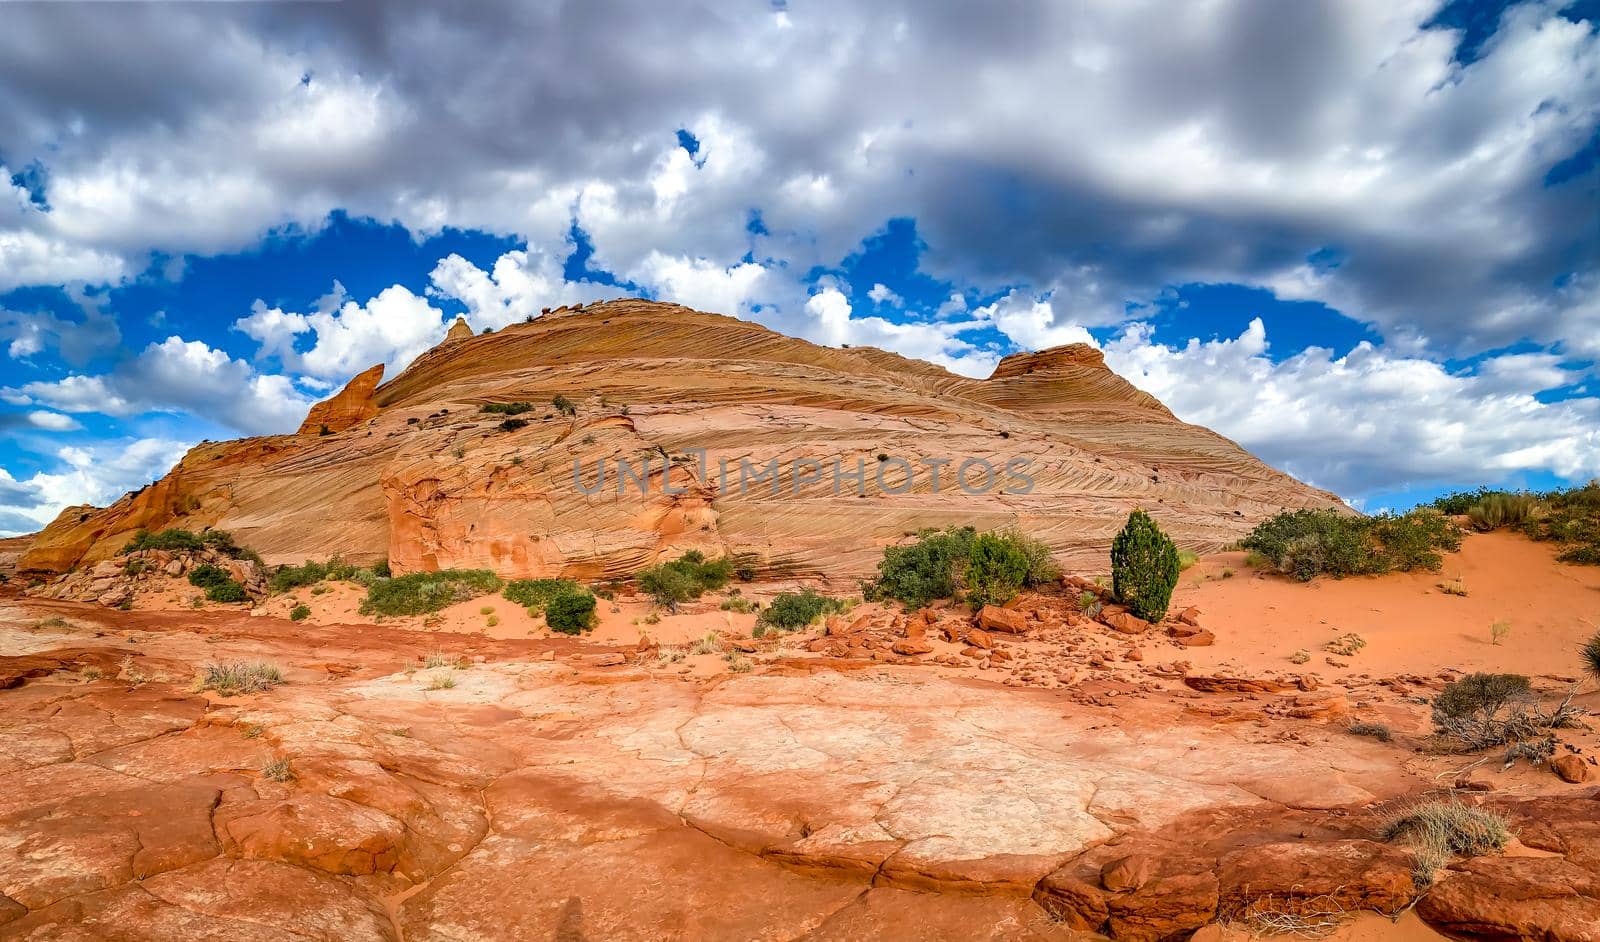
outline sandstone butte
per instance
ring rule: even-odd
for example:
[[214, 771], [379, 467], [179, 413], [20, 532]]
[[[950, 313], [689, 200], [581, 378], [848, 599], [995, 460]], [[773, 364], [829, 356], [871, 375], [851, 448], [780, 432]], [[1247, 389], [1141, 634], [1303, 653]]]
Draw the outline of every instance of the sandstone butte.
[[[870, 573], [884, 546], [920, 528], [956, 524], [1019, 528], [1047, 542], [1066, 567], [1097, 568], [1111, 537], [1133, 507], [1146, 507], [1181, 545], [1200, 551], [1217, 550], [1281, 508], [1341, 506], [1336, 498], [1271, 468], [1215, 432], [1177, 420], [1161, 403], [1113, 373], [1093, 347], [1072, 345], [1006, 357], [988, 379], [974, 380], [873, 348], [824, 348], [736, 319], [651, 301], [624, 300], [567, 309], [477, 337], [458, 319], [444, 340], [386, 383], [377, 365], [313, 408], [296, 434], [201, 443], [161, 480], [104, 508], [70, 507], [40, 533], [18, 562], [20, 572], [55, 573], [109, 558], [139, 529], [221, 527], [277, 564], [340, 554], [357, 563], [388, 557], [396, 572], [485, 567], [507, 577], [615, 578], [690, 549], [751, 554], [766, 577], [853, 577]], [[719, 459], [760, 467], [777, 458], [786, 476], [799, 457], [868, 469], [865, 497], [847, 480], [836, 494], [831, 474], [794, 496], [756, 485], [743, 494], [716, 492]], [[1003, 470], [989, 494], [969, 495], [949, 487], [955, 466], [968, 457], [1029, 460], [1031, 494], [1002, 493]], [[873, 481], [880, 454], [910, 460], [952, 458], [937, 494], [923, 464], [909, 493], [884, 494]], [[615, 460], [640, 462], [653, 455], [650, 493], [616, 493]], [[592, 476], [601, 457], [612, 465], [605, 489], [587, 496], [573, 484], [575, 460]], [[662, 493], [664, 457], [706, 449], [706, 469], [682, 459], [665, 472], [681, 494]], [[535, 406], [512, 423], [480, 406], [521, 401]], [[574, 416], [550, 406], [558, 394], [577, 406]]]

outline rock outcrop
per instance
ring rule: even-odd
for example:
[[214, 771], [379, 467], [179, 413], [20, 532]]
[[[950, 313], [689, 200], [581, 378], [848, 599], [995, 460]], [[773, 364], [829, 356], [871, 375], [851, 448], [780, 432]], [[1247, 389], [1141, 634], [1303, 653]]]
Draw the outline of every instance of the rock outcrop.
[[373, 394], [384, 374], [384, 366], [379, 364], [360, 373], [334, 396], [313, 406], [299, 429], [297, 434], [330, 434], [343, 431], [361, 423], [377, 414], [378, 408], [373, 402]]
[[[480, 337], [458, 322], [447, 339], [382, 386], [377, 366], [313, 409], [298, 434], [199, 445], [164, 478], [102, 510], [75, 507], [40, 533], [18, 562], [19, 571], [54, 572], [108, 558], [140, 527], [223, 528], [276, 564], [341, 554], [358, 563], [388, 556], [397, 572], [483, 566], [507, 576], [615, 577], [691, 548], [750, 555], [765, 574], [854, 577], [870, 572], [883, 545], [928, 526], [1018, 527], [1047, 542], [1067, 568], [1099, 568], [1110, 538], [1134, 506], [1146, 508], [1184, 547], [1215, 550], [1280, 508], [1339, 506], [1337, 500], [1265, 465], [1217, 434], [1181, 421], [1107, 368], [1097, 350], [1079, 345], [1008, 357], [988, 380], [974, 380], [878, 350], [821, 348], [747, 322], [656, 302], [625, 300], [560, 311]], [[490, 403], [528, 403], [518, 415], [481, 412]], [[779, 480], [755, 477], [776, 466]], [[593, 488], [604, 461], [604, 486]]]

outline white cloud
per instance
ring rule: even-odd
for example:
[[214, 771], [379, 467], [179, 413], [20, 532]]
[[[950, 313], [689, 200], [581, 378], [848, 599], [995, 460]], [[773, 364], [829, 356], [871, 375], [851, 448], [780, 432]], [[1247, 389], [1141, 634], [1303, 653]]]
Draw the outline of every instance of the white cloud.
[[876, 304], [889, 306], [898, 308], [904, 306], [904, 299], [891, 289], [881, 283], [875, 283], [868, 293], [868, 297]]
[[[391, 375], [443, 339], [447, 325], [442, 311], [401, 285], [392, 285], [363, 304], [348, 299], [341, 285], [336, 283], [332, 292], [321, 299], [313, 313], [303, 314], [267, 307], [263, 301], [255, 301], [251, 314], [234, 322], [234, 327], [259, 341], [261, 355], [277, 357], [285, 368], [326, 380], [339, 381], [378, 363], [387, 364]], [[314, 338], [309, 348], [301, 351], [295, 344], [302, 334]]]
[[82, 429], [81, 424], [69, 416], [60, 413], [41, 410], [37, 410], [28, 413], [28, 420], [33, 426], [50, 431], [73, 431]]
[[37, 381], [0, 390], [0, 398], [17, 405], [42, 405], [73, 413], [93, 413], [123, 417], [149, 411], [179, 411], [202, 417], [247, 434], [282, 433], [295, 430], [314, 400], [297, 391], [287, 377], [259, 374], [249, 365], [203, 343], [174, 336], [153, 344], [111, 373], [100, 375], [73, 374], [56, 381]]
[[56, 467], [20, 481], [0, 468], [0, 537], [41, 529], [66, 507], [85, 504], [105, 506], [124, 494], [164, 475], [194, 443], [160, 438], [146, 438], [84, 446], [64, 446], [54, 453]]
[[972, 322], [918, 322], [899, 324], [874, 316], [854, 318], [851, 302], [838, 288], [829, 286], [817, 292], [806, 303], [805, 310], [813, 319], [805, 335], [816, 342], [833, 346], [866, 345], [929, 361], [961, 374], [973, 377], [988, 376], [1000, 358], [995, 352], [981, 349], [958, 336], [981, 325]]
[[1173, 347], [1151, 342], [1149, 325], [1135, 324], [1104, 348], [1108, 364], [1139, 387], [1159, 397], [1182, 419], [1207, 426], [1235, 439], [1266, 460], [1310, 482], [1349, 496], [1413, 483], [1501, 481], [1517, 472], [1546, 469], [1575, 480], [1600, 475], [1600, 399], [1542, 403], [1533, 394], [1543, 389], [1576, 383], [1584, 374], [1560, 369], [1549, 356], [1515, 355], [1486, 361], [1475, 374], [1450, 371], [1437, 362], [1393, 353], [1363, 342], [1343, 357], [1315, 347], [1276, 363], [1269, 358], [1266, 330], [1257, 318], [1238, 337]]
[[456, 300], [466, 306], [469, 320], [478, 328], [489, 327], [497, 329], [539, 315], [541, 310], [618, 296], [622, 293], [613, 287], [586, 282], [569, 282], [563, 278], [563, 260], [552, 252], [530, 247], [505, 253], [497, 259], [491, 272], [486, 272], [455, 253], [440, 260], [430, 275], [429, 295]]

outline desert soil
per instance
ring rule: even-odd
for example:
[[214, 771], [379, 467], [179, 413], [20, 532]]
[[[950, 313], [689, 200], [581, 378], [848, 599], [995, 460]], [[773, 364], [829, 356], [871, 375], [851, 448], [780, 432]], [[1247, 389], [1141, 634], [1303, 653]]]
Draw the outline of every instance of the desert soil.
[[[913, 618], [869, 604], [804, 633], [752, 640], [753, 617], [719, 610], [720, 594], [653, 623], [642, 600], [601, 601], [598, 630], [568, 639], [498, 596], [462, 603], [436, 616], [378, 621], [360, 615], [358, 588], [303, 589], [256, 608], [194, 604], [181, 582], [139, 596], [132, 611], [9, 595], [0, 598], [0, 939], [458, 940], [481, 939], [985, 939], [1164, 938], [1247, 939], [1263, 914], [1319, 907], [1339, 912], [1337, 939], [1417, 939], [1499, 928], [1553, 939], [1600, 939], [1600, 768], [1575, 785], [1541, 768], [1431, 750], [1426, 699], [1464, 672], [1488, 669], [1526, 672], [1549, 701], [1578, 681], [1575, 648], [1600, 613], [1600, 569], [1555, 565], [1547, 548], [1508, 534], [1472, 535], [1441, 573], [1294, 584], [1218, 554], [1185, 572], [1175, 604], [1216, 639], [1193, 647], [1158, 627], [1134, 636], [1082, 619], [1069, 589], [1026, 598], [1012, 608], [1025, 631], [973, 640], [970, 613], [946, 606]], [[1444, 792], [1507, 813], [1519, 838], [1505, 855], [1456, 862], [1425, 894], [1414, 885], [1410, 852], [1377, 841], [1377, 825], [1392, 808]], [[280, 665], [284, 684], [232, 698], [192, 689], [204, 664], [243, 660]], [[1388, 743], [1349, 734], [1352, 718], [1385, 722], [1396, 734]], [[1584, 760], [1600, 754], [1593, 731], [1567, 730], [1561, 739]], [[1349, 655], [1326, 648], [1353, 633], [1366, 643]], [[299, 623], [285, 617], [298, 599], [314, 613]], [[710, 631], [721, 653], [690, 651]], [[1442, 593], [1439, 582], [1460, 578], [1467, 595]], [[1512, 631], [1494, 645], [1489, 625], [1502, 619]], [[1600, 711], [1592, 684], [1575, 701]], [[756, 600], [782, 587], [742, 586]]]

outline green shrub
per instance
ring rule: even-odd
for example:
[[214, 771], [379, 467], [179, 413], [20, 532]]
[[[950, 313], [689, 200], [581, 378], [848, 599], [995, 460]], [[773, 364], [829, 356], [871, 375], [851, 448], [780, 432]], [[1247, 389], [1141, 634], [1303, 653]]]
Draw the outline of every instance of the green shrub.
[[1425, 569], [1437, 571], [1442, 563], [1441, 550], [1453, 551], [1459, 548], [1462, 532], [1441, 513], [1425, 507], [1402, 515], [1384, 514], [1365, 518], [1330, 509], [1302, 510], [1281, 513], [1259, 524], [1240, 544], [1282, 573], [1304, 582], [1321, 575], [1342, 576]]
[[698, 598], [705, 592], [723, 588], [733, 576], [734, 564], [732, 559], [726, 557], [708, 561], [700, 551], [689, 551], [679, 559], [655, 565], [637, 573], [635, 578], [641, 590], [652, 597], [655, 602], [675, 612], [680, 603]]
[[596, 604], [596, 598], [587, 592], [574, 592], [557, 596], [549, 601], [546, 610], [546, 621], [551, 630], [570, 635], [577, 635], [592, 628]]
[[243, 586], [231, 578], [221, 583], [206, 587], [204, 591], [205, 596], [209, 601], [225, 603], [233, 603], [249, 601], [249, 596]]
[[561, 595], [583, 593], [583, 587], [575, 581], [567, 579], [522, 579], [509, 582], [502, 591], [502, 596], [508, 600], [527, 609], [531, 615], [544, 614], [550, 601]]
[[229, 532], [219, 530], [207, 529], [200, 534], [200, 539], [203, 545], [211, 548], [232, 559], [245, 559], [253, 561], [259, 565], [262, 561], [259, 555], [252, 549], [238, 545]]
[[1113, 538], [1111, 552], [1114, 598], [1139, 617], [1157, 623], [1164, 618], [1180, 573], [1177, 548], [1144, 511], [1135, 509], [1122, 530]]
[[199, 552], [205, 545], [199, 536], [185, 529], [171, 528], [154, 533], [142, 528], [137, 530], [133, 538], [119, 550], [119, 555], [148, 550], [182, 551]]
[[1500, 745], [1536, 735], [1541, 725], [1529, 679], [1525, 675], [1502, 673], [1474, 673], [1447, 685], [1434, 699], [1432, 705], [1432, 721], [1436, 732], [1469, 751]]
[[375, 577], [387, 579], [392, 577], [392, 573], [388, 559], [383, 559], [373, 565], [370, 569]]
[[1539, 511], [1523, 522], [1522, 529], [1527, 535], [1536, 540], [1557, 542], [1565, 545], [1557, 558], [1564, 563], [1600, 565], [1600, 483], [1592, 482], [1584, 486], [1564, 491], [1554, 491], [1541, 495]]
[[1458, 516], [1467, 514], [1472, 506], [1480, 503], [1489, 496], [1508, 492], [1492, 489], [1485, 486], [1481, 486], [1473, 490], [1453, 492], [1435, 499], [1431, 504], [1434, 508], [1447, 515]]
[[552, 400], [552, 406], [558, 411], [565, 415], [570, 416], [576, 415], [577, 407], [573, 402], [563, 395], [558, 394]]
[[1511, 526], [1520, 526], [1536, 514], [1540, 503], [1534, 495], [1527, 493], [1493, 492], [1486, 495], [1467, 509], [1466, 513], [1474, 529], [1485, 532]]
[[499, 427], [502, 431], [511, 432], [519, 430], [527, 426], [529, 421], [517, 418], [508, 418], [500, 423]]
[[531, 411], [535, 407], [528, 401], [518, 401], [507, 403], [490, 403], [480, 406], [480, 412], [513, 416]]
[[1020, 590], [1028, 576], [1030, 561], [1027, 554], [1016, 543], [996, 534], [984, 533], [976, 536], [971, 544], [964, 573], [964, 588], [967, 601], [975, 610], [991, 604], [1000, 605], [1012, 599]]
[[762, 627], [788, 631], [800, 630], [828, 614], [840, 612], [845, 608], [843, 601], [816, 592], [809, 588], [797, 593], [782, 593], [773, 599], [761, 613], [758, 622]]
[[291, 611], [289, 615], [290, 620], [298, 622], [307, 618], [311, 613], [310, 608], [304, 604], [297, 604]]
[[1019, 588], [1041, 586], [1060, 578], [1048, 546], [1017, 531], [994, 531], [980, 534], [972, 527], [953, 527], [942, 530], [920, 530], [914, 543], [886, 548], [878, 567], [878, 579], [864, 587], [869, 599], [894, 599], [911, 608], [921, 607], [934, 600], [964, 595], [976, 607], [1013, 597]]
[[952, 528], [941, 531], [931, 530], [920, 531], [917, 542], [908, 545], [887, 547], [878, 566], [879, 577], [869, 590], [874, 598], [895, 599], [909, 607], [921, 607], [934, 600], [954, 597], [960, 589], [958, 575], [968, 558], [977, 533], [973, 527]]
[[437, 572], [412, 574], [373, 581], [360, 607], [361, 614], [393, 616], [426, 614], [438, 611], [450, 605], [499, 590], [503, 582], [490, 570], [442, 570]]
[[350, 581], [369, 586], [380, 578], [388, 578], [387, 562], [381, 563], [382, 573], [376, 567], [362, 568], [346, 562], [338, 555], [325, 562], [307, 561], [300, 566], [284, 565], [274, 570], [268, 581], [269, 591], [280, 593], [326, 581]]
[[209, 588], [233, 581], [230, 574], [222, 568], [212, 564], [207, 563], [196, 566], [190, 570], [187, 576], [187, 580], [191, 585], [201, 588]]
[[1179, 566], [1180, 572], [1185, 571], [1198, 563], [1200, 558], [1198, 554], [1189, 550], [1179, 550], [1178, 555]]

